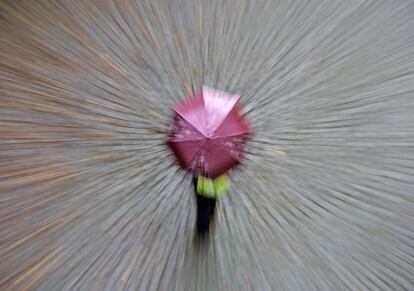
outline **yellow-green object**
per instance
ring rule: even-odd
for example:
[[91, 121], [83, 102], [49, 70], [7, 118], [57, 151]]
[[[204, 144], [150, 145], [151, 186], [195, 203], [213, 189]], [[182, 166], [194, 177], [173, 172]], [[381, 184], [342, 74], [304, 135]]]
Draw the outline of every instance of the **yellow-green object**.
[[197, 186], [197, 193], [204, 196], [209, 197], [214, 197], [215, 195], [214, 184], [213, 180], [202, 176], [200, 176], [198, 177]]
[[230, 184], [227, 176], [225, 175], [221, 175], [223, 176], [220, 176], [214, 180], [214, 184], [216, 195], [219, 196], [225, 195], [229, 190]]
[[199, 175], [197, 182], [197, 194], [207, 197], [212, 198], [217, 198], [224, 195], [228, 192], [229, 188], [229, 181], [226, 175], [222, 175], [215, 179], [210, 179], [206, 177], [200, 176]]

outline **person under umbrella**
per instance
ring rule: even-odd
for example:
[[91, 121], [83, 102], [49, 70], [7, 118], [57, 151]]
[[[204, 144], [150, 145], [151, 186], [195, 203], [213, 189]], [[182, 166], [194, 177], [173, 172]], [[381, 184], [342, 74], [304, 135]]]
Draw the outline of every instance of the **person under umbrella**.
[[197, 228], [200, 233], [207, 232], [211, 219], [214, 215], [217, 198], [223, 195], [228, 191], [229, 185], [228, 179], [225, 173], [241, 162], [244, 151], [244, 147], [251, 132], [251, 128], [240, 112], [238, 104], [239, 96], [203, 86], [197, 93], [175, 107], [174, 121], [170, 129], [167, 142], [181, 166], [192, 174], [197, 203]]

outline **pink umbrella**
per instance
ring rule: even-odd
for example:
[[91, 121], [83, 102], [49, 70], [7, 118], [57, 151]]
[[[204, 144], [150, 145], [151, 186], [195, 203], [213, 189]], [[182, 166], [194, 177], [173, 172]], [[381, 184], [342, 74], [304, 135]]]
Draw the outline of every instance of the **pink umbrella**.
[[240, 96], [234, 95], [204, 86], [199, 92], [174, 108], [176, 114], [169, 135], [168, 143], [180, 163], [181, 167], [192, 172], [195, 175], [201, 175], [215, 178], [221, 175], [240, 162], [246, 141], [251, 129], [246, 121], [238, 110], [238, 101]]

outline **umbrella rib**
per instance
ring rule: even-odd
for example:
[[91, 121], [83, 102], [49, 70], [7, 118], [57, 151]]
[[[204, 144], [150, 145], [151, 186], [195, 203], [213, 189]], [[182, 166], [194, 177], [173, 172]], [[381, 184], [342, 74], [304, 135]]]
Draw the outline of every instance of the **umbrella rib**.
[[202, 136], [201, 140], [202, 139], [204, 139], [202, 138], [206, 136], [198, 129], [194, 126], [192, 125], [191, 121], [190, 121], [183, 115], [178, 112], [175, 113], [180, 116], [184, 121]]
[[176, 111], [175, 113], [186, 123], [186, 125], [190, 127], [193, 131], [199, 135], [199, 137], [190, 137], [192, 138], [185, 137], [181, 139], [182, 138], [172, 138], [171, 140], [175, 142], [186, 141], [198, 141], [202, 140], [206, 138], [204, 134], [199, 130], [183, 115]]
[[[227, 114], [221, 121], [219, 124], [217, 124], [213, 131], [213, 134], [212, 134], [214, 137], [215, 132], [221, 127], [226, 120], [228, 116], [236, 106], [237, 105], [237, 101], [236, 103], [234, 103], [230, 109]], [[206, 110], [206, 114], [207, 114], [207, 110], [205, 109]]]
[[245, 136], [245, 135], [247, 136], [251, 134], [250, 131], [245, 131], [247, 132], [243, 132], [234, 134], [219, 136], [216, 136], [210, 139], [215, 140], [217, 140], [223, 138], [228, 138], [240, 136]]
[[191, 160], [189, 164], [190, 164], [190, 168], [192, 167], [194, 162], [197, 156], [198, 157], [199, 155], [201, 150], [203, 150], [205, 148], [207, 141], [206, 139], [204, 142], [199, 148]]

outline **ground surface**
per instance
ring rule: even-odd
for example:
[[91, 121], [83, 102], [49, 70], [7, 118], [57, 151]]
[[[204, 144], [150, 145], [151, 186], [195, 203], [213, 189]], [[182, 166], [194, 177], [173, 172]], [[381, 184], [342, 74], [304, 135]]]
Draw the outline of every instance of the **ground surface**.
[[[126, 1], [10, 1], [0, 1], [0, 290], [300, 290], [414, 290], [414, 1], [168, 1], [152, 0]], [[231, 173], [232, 191], [221, 201], [214, 236], [209, 244], [198, 245], [193, 239], [195, 210], [190, 179], [174, 165], [174, 160], [164, 143], [164, 134], [170, 115], [170, 105], [204, 84], [241, 95], [245, 111], [256, 129], [244, 166]]]

